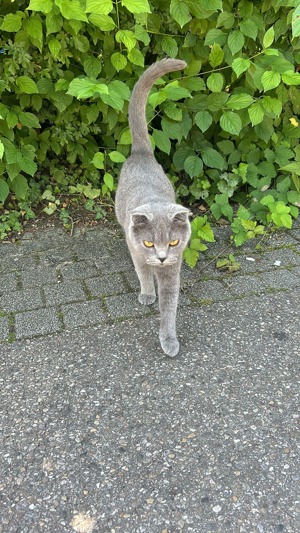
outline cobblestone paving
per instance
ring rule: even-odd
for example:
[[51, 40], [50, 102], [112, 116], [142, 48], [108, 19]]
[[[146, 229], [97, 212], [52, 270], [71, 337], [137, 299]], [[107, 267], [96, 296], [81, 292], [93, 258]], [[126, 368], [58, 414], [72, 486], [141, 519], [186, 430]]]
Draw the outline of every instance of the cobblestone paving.
[[[98, 227], [94, 229], [81, 229], [71, 237], [61, 229], [49, 228], [40, 233], [27, 233], [15, 243], [1, 243], [0, 248], [0, 342], [9, 342], [87, 326], [103, 324], [157, 313], [157, 305], [150, 307], [141, 307], [137, 300], [138, 283], [123, 236], [114, 228]], [[260, 250], [254, 249], [258, 241], [250, 241], [244, 248], [231, 250], [226, 228], [218, 230], [217, 239], [201, 257], [197, 267], [191, 271], [185, 264], [182, 271], [182, 287], [180, 305], [201, 306], [274, 291], [288, 291], [300, 288], [300, 233], [298, 229], [285, 233], [278, 233], [265, 240]], [[218, 270], [215, 266], [218, 257], [227, 256], [230, 252], [234, 254], [241, 268], [233, 274]]]

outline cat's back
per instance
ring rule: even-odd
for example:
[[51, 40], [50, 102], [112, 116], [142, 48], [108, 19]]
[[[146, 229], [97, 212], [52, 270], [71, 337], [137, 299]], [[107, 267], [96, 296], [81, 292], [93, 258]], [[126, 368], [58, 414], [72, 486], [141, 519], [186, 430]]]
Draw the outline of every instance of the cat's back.
[[141, 205], [151, 202], [175, 202], [175, 195], [174, 190], [169, 180], [161, 167], [152, 154], [148, 153], [133, 153], [124, 163], [121, 172], [118, 185], [115, 204], [117, 217], [121, 223], [127, 212]]

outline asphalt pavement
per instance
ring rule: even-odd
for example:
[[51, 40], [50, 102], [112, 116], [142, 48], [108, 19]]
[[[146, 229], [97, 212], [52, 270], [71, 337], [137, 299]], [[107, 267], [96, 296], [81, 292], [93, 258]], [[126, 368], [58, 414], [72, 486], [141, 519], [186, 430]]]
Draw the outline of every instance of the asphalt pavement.
[[[218, 228], [216, 243], [211, 243], [193, 271], [184, 265], [177, 326], [181, 347], [177, 358], [168, 358], [161, 350], [158, 337], [159, 316], [156, 304], [145, 308], [137, 300], [138, 283], [122, 234], [116, 226], [104, 223], [94, 228], [80, 227], [71, 235], [56, 227], [32, 228], [14, 242], [0, 243], [0, 531], [4, 533], [186, 533], [295, 533], [300, 530], [299, 377], [300, 331], [300, 224], [290, 231], [273, 234], [259, 243], [253, 240], [240, 249], [230, 248], [229, 228]], [[234, 273], [216, 268], [216, 261], [232, 252], [240, 267]]]

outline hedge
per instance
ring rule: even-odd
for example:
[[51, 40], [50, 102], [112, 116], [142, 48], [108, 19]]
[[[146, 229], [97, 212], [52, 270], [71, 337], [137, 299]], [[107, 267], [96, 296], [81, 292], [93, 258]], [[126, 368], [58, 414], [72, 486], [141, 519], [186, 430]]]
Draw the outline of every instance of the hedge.
[[[183, 58], [189, 64], [183, 74], [172, 74], [157, 84], [150, 95], [148, 108], [149, 130], [156, 155], [175, 185], [180, 202], [207, 206], [215, 220], [227, 219], [231, 225], [235, 243], [239, 245], [272, 226], [290, 228], [300, 205], [300, 129], [298, 116], [300, 108], [300, 0], [265, 0], [261, 2], [208, 0], [23, 0], [3, 0], [1, 5], [0, 30], [0, 217], [3, 221], [12, 211], [26, 217], [33, 216], [32, 205], [42, 198], [49, 213], [55, 211], [60, 193], [81, 194], [90, 202], [113, 195], [121, 164], [129, 153], [131, 140], [127, 119], [128, 102], [133, 85], [146, 66], [166, 56]], [[205, 248], [203, 240], [213, 240], [213, 235], [207, 218], [198, 216], [193, 222], [193, 237], [185, 258], [191, 265], [196, 262], [199, 251]]]

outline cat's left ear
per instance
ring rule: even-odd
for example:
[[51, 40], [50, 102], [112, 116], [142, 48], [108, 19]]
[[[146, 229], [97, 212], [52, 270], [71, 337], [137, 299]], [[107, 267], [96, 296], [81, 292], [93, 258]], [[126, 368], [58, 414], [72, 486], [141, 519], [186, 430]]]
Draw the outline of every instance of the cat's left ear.
[[172, 204], [169, 208], [168, 213], [168, 217], [170, 220], [187, 223], [189, 218], [192, 214], [192, 212], [188, 209], [180, 205], [176, 204]]

